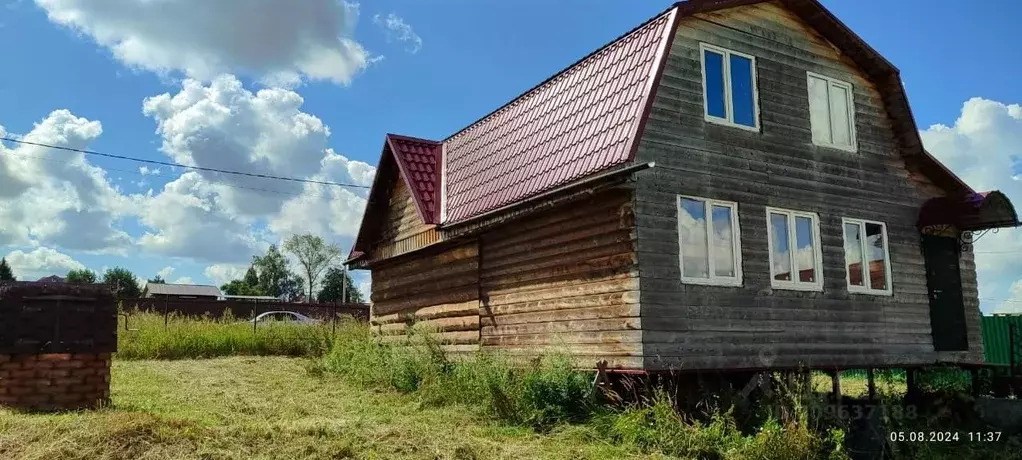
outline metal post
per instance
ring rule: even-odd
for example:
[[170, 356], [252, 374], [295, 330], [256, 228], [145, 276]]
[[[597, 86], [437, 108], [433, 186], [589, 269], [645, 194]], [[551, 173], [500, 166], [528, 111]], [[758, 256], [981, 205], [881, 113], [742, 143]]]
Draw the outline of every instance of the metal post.
[[168, 297], [164, 296], [164, 308], [165, 326], [165, 330], [168, 328], [169, 324], [169, 314], [168, 301]]
[[867, 368], [868, 386], [868, 397], [869, 401], [876, 401], [876, 388], [875, 377], [873, 368]]
[[257, 308], [258, 302], [253, 302], [252, 305], [252, 317], [253, 329], [253, 333], [256, 333], [257, 323], [256, 319], [257, 317]]
[[338, 303], [334, 302], [331, 305], [331, 318], [332, 334], [336, 333], [337, 304]]

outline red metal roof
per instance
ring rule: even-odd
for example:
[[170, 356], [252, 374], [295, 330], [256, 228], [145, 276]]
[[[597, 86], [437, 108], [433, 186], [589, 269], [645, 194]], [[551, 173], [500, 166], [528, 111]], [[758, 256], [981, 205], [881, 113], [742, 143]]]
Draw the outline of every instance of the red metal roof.
[[671, 19], [675, 11], [671, 9], [590, 55], [481, 120], [444, 141], [447, 176], [447, 209], [449, 222], [457, 222], [524, 199], [591, 174], [628, 161], [632, 158], [646, 106], [651, 100], [660, 59], [670, 41]]
[[420, 216], [426, 224], [439, 224], [440, 186], [439, 161], [443, 146], [439, 142], [391, 134], [387, 134], [387, 146], [392, 152], [400, 170], [408, 185], [415, 200]]

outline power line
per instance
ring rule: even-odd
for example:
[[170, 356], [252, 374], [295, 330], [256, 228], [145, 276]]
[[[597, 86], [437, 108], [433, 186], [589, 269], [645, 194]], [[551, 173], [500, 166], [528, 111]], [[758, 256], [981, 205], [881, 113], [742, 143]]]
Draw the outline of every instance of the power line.
[[[279, 190], [244, 186], [215, 181], [205, 180], [211, 184], [237, 189], [240, 189], [252, 191], [272, 193], [288, 197], [298, 197], [304, 195], [301, 193], [292, 193]], [[25, 158], [33, 158], [41, 161], [45, 161], [57, 164], [66, 164], [66, 162], [34, 155], [21, 153], [7, 152], [7, 154]], [[160, 177], [155, 175], [149, 175], [143, 174], [137, 171], [115, 168], [108, 168], [102, 168], [108, 172], [113, 171], [136, 175], [145, 178]]]
[[28, 141], [6, 137], [0, 137], [0, 140], [12, 142], [25, 145], [30, 145], [54, 149], [129, 161], [194, 170], [259, 178], [325, 185], [368, 189], [370, 186], [315, 180], [246, 172], [187, 165], [176, 163], [144, 159], [120, 155], [110, 154], [87, 150]]

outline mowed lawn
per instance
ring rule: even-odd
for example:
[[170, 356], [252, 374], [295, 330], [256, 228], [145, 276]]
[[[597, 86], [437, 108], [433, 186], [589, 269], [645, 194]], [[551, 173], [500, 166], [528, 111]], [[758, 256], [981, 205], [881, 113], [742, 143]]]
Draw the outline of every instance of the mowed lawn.
[[587, 459], [654, 458], [594, 439], [584, 427], [569, 427], [541, 435], [529, 429], [510, 427], [475, 416], [466, 407], [424, 407], [412, 396], [354, 388], [332, 377], [312, 376], [306, 369], [307, 359], [268, 357], [233, 357], [217, 359], [168, 361], [113, 361], [112, 407], [98, 411], [47, 415], [22, 414], [0, 409], [0, 459], [332, 459], [339, 458], [426, 459], [556, 458]]

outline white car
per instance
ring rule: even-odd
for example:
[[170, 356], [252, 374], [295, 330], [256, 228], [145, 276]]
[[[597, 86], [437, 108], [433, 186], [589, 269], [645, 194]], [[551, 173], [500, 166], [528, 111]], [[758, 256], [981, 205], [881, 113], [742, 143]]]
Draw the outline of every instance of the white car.
[[301, 324], [312, 325], [319, 324], [321, 321], [317, 319], [311, 318], [296, 312], [286, 311], [270, 311], [258, 315], [253, 319], [248, 321], [251, 323], [257, 323], [270, 320], [275, 321], [293, 322]]

